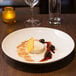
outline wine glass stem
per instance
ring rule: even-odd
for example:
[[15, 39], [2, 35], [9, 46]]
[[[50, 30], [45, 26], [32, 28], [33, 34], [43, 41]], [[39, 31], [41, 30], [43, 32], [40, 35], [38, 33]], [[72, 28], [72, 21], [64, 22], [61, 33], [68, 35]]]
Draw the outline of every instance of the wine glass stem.
[[31, 7], [31, 12], [32, 16], [31, 14], [31, 21], [33, 27], [34, 25], [34, 17], [33, 19], [34, 16], [33, 7]]
[[31, 7], [31, 13], [32, 15], [31, 18], [33, 22], [33, 7]]

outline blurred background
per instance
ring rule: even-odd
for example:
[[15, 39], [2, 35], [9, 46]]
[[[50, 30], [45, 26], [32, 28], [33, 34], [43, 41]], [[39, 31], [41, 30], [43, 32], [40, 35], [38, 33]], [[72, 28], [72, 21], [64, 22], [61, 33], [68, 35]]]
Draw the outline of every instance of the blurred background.
[[[64, 13], [76, 13], [76, 0], [61, 0], [61, 12]], [[24, 2], [24, 0], [0, 0], [0, 11], [1, 9], [2, 8], [6, 6], [11, 6], [19, 8], [20, 7], [27, 7], [27, 6]], [[48, 12], [48, 0], [40, 0], [39, 4], [35, 7], [38, 7], [39, 8], [39, 12], [42, 14], [47, 14]]]

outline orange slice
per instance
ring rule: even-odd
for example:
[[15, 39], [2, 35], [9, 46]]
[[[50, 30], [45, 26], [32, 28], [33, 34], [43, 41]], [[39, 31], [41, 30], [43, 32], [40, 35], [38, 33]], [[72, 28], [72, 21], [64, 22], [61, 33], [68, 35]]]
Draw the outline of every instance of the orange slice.
[[31, 52], [34, 48], [34, 38], [33, 37], [31, 38], [27, 41], [27, 45], [26, 45], [28, 52]]

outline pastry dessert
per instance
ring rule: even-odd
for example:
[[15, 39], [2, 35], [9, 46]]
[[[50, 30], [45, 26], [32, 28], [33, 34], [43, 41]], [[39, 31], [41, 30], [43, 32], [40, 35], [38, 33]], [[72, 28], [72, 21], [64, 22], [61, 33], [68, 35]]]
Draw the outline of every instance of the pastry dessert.
[[32, 51], [30, 52], [33, 54], [38, 54], [42, 53], [45, 49], [45, 45], [40, 42], [37, 40], [38, 41], [34, 41], [34, 47]]

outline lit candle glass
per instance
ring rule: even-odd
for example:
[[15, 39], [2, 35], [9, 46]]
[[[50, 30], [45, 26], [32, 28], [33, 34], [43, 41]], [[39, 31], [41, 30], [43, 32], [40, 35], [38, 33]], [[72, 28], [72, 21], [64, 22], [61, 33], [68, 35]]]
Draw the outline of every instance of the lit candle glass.
[[13, 7], [5, 7], [2, 12], [2, 16], [3, 22], [8, 23], [12, 23], [16, 22], [16, 15], [15, 11]]

